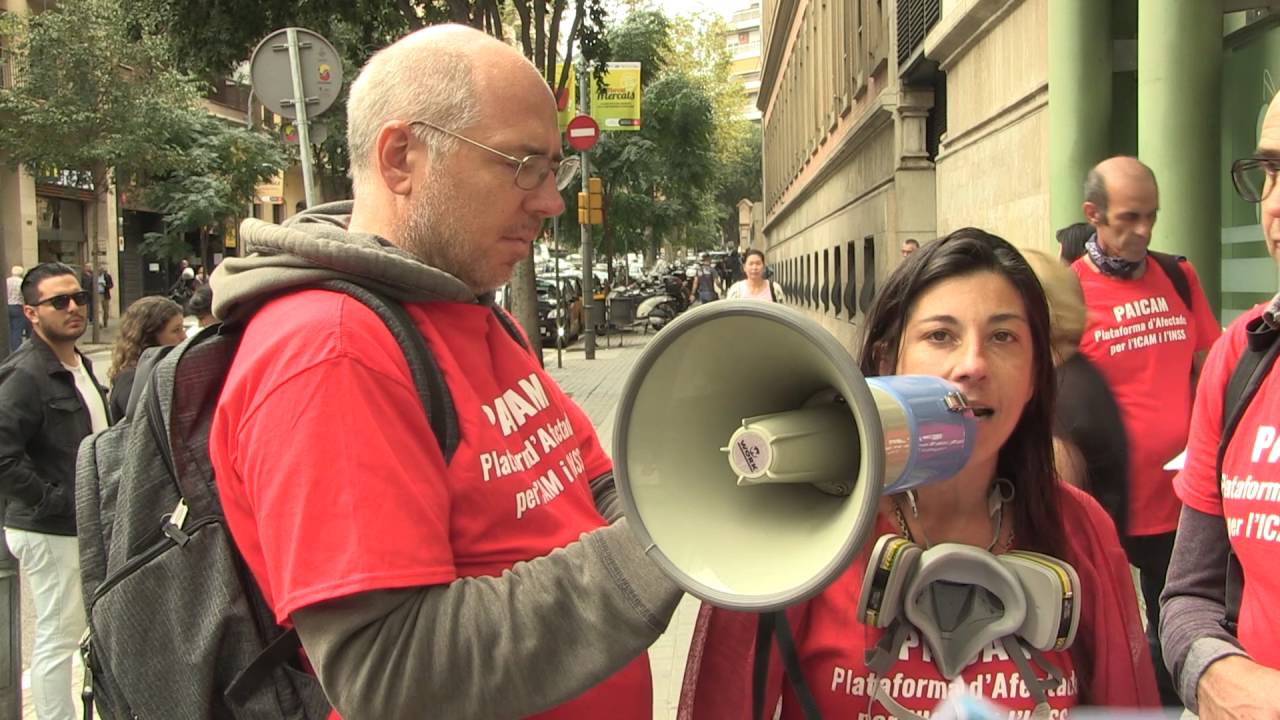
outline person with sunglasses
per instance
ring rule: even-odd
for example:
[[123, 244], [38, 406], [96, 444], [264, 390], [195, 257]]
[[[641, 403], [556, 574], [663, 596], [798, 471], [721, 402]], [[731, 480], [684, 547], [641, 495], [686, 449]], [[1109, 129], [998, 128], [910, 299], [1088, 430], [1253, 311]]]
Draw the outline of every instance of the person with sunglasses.
[[0, 493], [8, 503], [4, 515], [5, 537], [31, 588], [36, 614], [35, 640], [31, 666], [31, 688], [39, 720], [70, 720], [76, 716], [71, 691], [71, 663], [85, 624], [75, 517], [75, 464], [81, 439], [110, 425], [105, 391], [95, 378], [90, 360], [75, 348], [87, 327], [90, 299], [73, 268], [57, 262], [39, 264], [25, 274], [21, 287], [25, 315], [32, 329], [28, 341], [0, 366]]
[[[250, 219], [240, 227], [249, 257], [226, 259], [211, 275], [214, 315], [231, 326], [248, 316], [213, 418], [207, 444], [229, 529], [278, 623], [294, 627], [335, 714], [345, 718], [430, 717], [648, 720], [653, 717], [651, 675], [645, 651], [666, 627], [681, 596], [629, 530], [613, 485], [611, 464], [587, 416], [548, 375], [493, 298], [551, 219], [565, 210], [560, 193], [577, 167], [564, 157], [553, 95], [539, 71], [512, 48], [472, 28], [439, 24], [409, 35], [372, 56], [350, 89], [347, 120], [355, 200], [316, 206], [278, 226]], [[398, 299], [426, 341], [451, 396], [461, 440], [454, 451], [430, 429], [400, 346], [372, 311], [346, 295], [325, 290], [287, 290], [291, 277], [312, 280], [334, 271]]]
[[[1275, 563], [1280, 545], [1280, 499], [1276, 491], [1280, 478], [1276, 417], [1280, 417], [1280, 372], [1271, 364], [1251, 400], [1235, 399], [1233, 410], [1245, 403], [1225, 448], [1221, 447], [1224, 421], [1236, 413], [1227, 410], [1227, 385], [1246, 350], [1260, 351], [1280, 333], [1280, 299], [1279, 295], [1236, 318], [1209, 353], [1197, 391], [1184, 465], [1174, 480], [1174, 488], [1183, 505], [1162, 600], [1160, 633], [1166, 661], [1185, 705], [1202, 718], [1280, 718], [1280, 574]], [[1255, 155], [1234, 162], [1231, 179], [1241, 199], [1259, 206], [1263, 241], [1270, 256], [1280, 265], [1280, 193], [1274, 192], [1280, 167], [1280, 98], [1273, 99], [1265, 115]], [[1229, 586], [1240, 593], [1229, 601]]]

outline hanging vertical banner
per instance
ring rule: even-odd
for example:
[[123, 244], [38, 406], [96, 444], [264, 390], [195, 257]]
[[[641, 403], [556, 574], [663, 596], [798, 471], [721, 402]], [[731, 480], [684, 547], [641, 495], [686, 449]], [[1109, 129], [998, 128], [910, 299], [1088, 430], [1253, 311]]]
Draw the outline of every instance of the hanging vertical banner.
[[[571, 65], [564, 91], [558, 94], [556, 98], [559, 129], [561, 133], [565, 132], [569, 121], [579, 114], [577, 106], [577, 81], [575, 69]], [[556, 76], [553, 82], [558, 83], [563, 68], [562, 64], [556, 63]], [[556, 87], [552, 87], [553, 94]]]
[[641, 62], [616, 62], [608, 64], [603, 88], [593, 84], [590, 113], [604, 131], [639, 131], [641, 127]]
[[[638, 131], [641, 127], [641, 62], [617, 62], [608, 64], [603, 90], [593, 82], [590, 109], [590, 114], [597, 122], [603, 131]], [[577, 67], [571, 67], [565, 90], [557, 99], [558, 119], [561, 132], [565, 131], [569, 122], [578, 114], [577, 82]], [[557, 64], [557, 81], [562, 67]]]

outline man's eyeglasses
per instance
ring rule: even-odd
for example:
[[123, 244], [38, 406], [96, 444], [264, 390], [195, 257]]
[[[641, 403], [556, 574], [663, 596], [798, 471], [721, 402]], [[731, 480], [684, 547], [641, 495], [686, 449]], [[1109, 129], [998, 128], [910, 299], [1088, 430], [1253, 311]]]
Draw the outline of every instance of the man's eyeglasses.
[[536, 154], [518, 158], [427, 121], [411, 121], [409, 125], [420, 125], [458, 139], [496, 155], [516, 167], [515, 184], [521, 189], [529, 191], [534, 190], [541, 186], [548, 176], [554, 173], [557, 190], [564, 190], [573, 180], [579, 170], [579, 161], [576, 156], [557, 161], [547, 156]]
[[89, 292], [85, 291], [78, 291], [80, 292], [58, 295], [33, 303], [36, 307], [47, 304], [51, 306], [56, 310], [61, 311], [67, 310], [73, 300], [78, 307], [86, 307], [90, 298]]
[[1270, 194], [1276, 183], [1277, 174], [1280, 170], [1280, 158], [1251, 157], [1237, 160], [1232, 164], [1231, 173], [1233, 184], [1240, 197], [1248, 202], [1255, 203], [1260, 202]]

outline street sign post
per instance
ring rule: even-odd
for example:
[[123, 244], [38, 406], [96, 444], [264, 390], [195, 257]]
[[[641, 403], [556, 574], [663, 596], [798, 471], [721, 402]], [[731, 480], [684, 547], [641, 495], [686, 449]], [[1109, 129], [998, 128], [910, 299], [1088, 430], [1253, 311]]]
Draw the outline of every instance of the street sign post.
[[296, 120], [307, 207], [316, 204], [309, 120], [327, 110], [337, 98], [341, 90], [343, 77], [341, 60], [333, 46], [323, 37], [309, 30], [291, 27], [274, 32], [262, 41], [255, 50], [250, 62], [251, 81], [254, 93], [267, 108], [282, 116]]
[[[588, 193], [590, 173], [589, 150], [595, 145], [599, 135], [599, 126], [589, 115], [589, 90], [590, 74], [581, 66], [578, 74], [579, 88], [580, 115], [569, 122], [566, 132], [568, 144], [580, 151], [582, 192]], [[594, 302], [593, 246], [591, 224], [580, 224], [584, 306], [584, 357], [589, 360], [595, 359], [596, 338], [594, 323], [592, 323]]]

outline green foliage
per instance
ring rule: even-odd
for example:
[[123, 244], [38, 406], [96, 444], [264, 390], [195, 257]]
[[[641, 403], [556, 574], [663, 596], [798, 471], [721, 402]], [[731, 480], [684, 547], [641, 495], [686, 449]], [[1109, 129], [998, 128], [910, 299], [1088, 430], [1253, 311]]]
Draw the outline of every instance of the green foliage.
[[249, 130], [208, 114], [196, 113], [174, 131], [168, 142], [180, 151], [185, 160], [181, 166], [161, 175], [152, 175], [142, 187], [143, 202], [163, 214], [166, 232], [149, 234], [144, 250], [157, 257], [182, 257], [185, 246], [183, 235], [189, 231], [206, 231], [240, 215], [252, 200], [256, 186], [270, 180], [286, 168], [286, 158], [279, 141], [264, 132]]
[[[606, 13], [602, 0], [484, 0], [218, 0], [122, 0], [139, 28], [168, 37], [186, 70], [210, 78], [230, 74], [249, 59], [255, 47], [270, 31], [289, 26], [305, 27], [326, 37], [341, 54], [345, 78], [352, 79], [373, 53], [414, 30], [436, 23], [457, 22], [471, 25], [510, 42], [516, 42], [554, 87], [555, 49], [561, 46], [561, 22], [567, 13], [573, 13], [571, 36], [581, 55], [591, 61], [594, 72], [600, 77], [609, 54], [605, 31]], [[344, 185], [349, 165], [345, 140], [345, 94], [319, 119], [329, 125], [330, 135], [315, 159], [324, 184], [337, 188]]]
[[172, 70], [168, 50], [162, 38], [134, 31], [117, 0], [62, 0], [48, 11], [35, 15], [0, 14], [0, 36], [13, 57], [15, 82], [11, 88], [0, 90], [0, 158], [9, 163], [23, 163], [35, 169], [58, 168], [91, 171], [98, 193], [105, 193], [108, 168], [140, 171], [167, 167], [178, 161], [166, 139], [185, 119], [198, 96], [197, 85], [186, 76]]
[[643, 64], [642, 130], [638, 133], [606, 132], [592, 154], [593, 171], [604, 179], [606, 192], [606, 236], [613, 238], [612, 249], [637, 250], [645, 240], [702, 250], [721, 247], [724, 237], [736, 237], [736, 203], [744, 197], [759, 198], [760, 175], [760, 128], [740, 117], [744, 101], [742, 87], [729, 77], [730, 57], [724, 41], [727, 25], [716, 15], [670, 18], [637, 0], [628, 3], [628, 14], [609, 29], [609, 43], [615, 60], [640, 60]]

